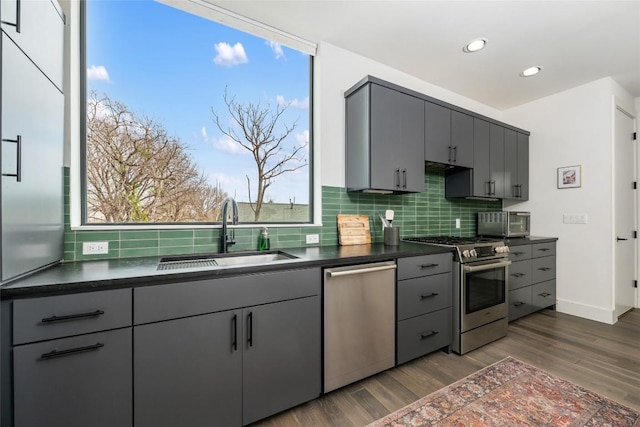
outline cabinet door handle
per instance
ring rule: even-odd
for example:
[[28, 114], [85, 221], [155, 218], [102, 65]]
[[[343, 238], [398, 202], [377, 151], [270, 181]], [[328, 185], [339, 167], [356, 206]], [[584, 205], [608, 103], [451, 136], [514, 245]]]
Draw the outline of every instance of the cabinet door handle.
[[20, 20], [21, 12], [21, 0], [16, 0], [16, 22], [14, 23], [2, 20], [2, 24], [13, 26], [16, 28], [16, 32], [19, 33], [21, 32]]
[[491, 195], [491, 181], [486, 181], [485, 183], [485, 187], [486, 189], [485, 194], [490, 195]]
[[549, 297], [547, 296], [551, 296], [551, 294], [549, 293], [544, 292], [542, 293], [541, 293], [538, 295], [544, 298]]
[[454, 154], [453, 158], [453, 162], [456, 163], [457, 161], [457, 146], [454, 146], [453, 149], [453, 154]]
[[400, 169], [395, 169], [394, 185], [396, 188], [400, 188], [400, 182], [401, 184], [400, 175]]
[[491, 181], [491, 188], [490, 195], [495, 195], [496, 193], [496, 184], [495, 180], [493, 181]]
[[433, 330], [431, 331], [419, 333], [421, 341], [422, 340], [427, 338], [438, 334], [440, 332]]
[[2, 142], [9, 142], [16, 143], [17, 147], [16, 148], [16, 173], [14, 174], [2, 173], [2, 176], [11, 177], [15, 177], [17, 182], [21, 182], [21, 158], [22, 156], [21, 151], [22, 145], [22, 136], [18, 134], [15, 140], [9, 139], [2, 139]]
[[629, 239], [625, 238], [616, 237], [616, 241], [626, 241]]
[[232, 350], [235, 351], [237, 350], [237, 314], [234, 314], [232, 317]]
[[102, 310], [97, 310], [93, 312], [82, 313], [60, 316], [53, 316], [41, 319], [41, 323], [52, 323], [80, 319], [91, 318], [103, 315], [106, 313]]
[[430, 264], [424, 264], [420, 265], [420, 269], [425, 269], [434, 268], [440, 265], [436, 263], [432, 263]]
[[421, 300], [434, 297], [439, 295], [438, 293], [434, 292], [430, 293], [432, 294], [426, 294], [420, 295], [420, 300]]
[[96, 344], [80, 347], [69, 349], [59, 351], [55, 349], [47, 353], [41, 354], [41, 359], [45, 360], [69, 355], [84, 352], [96, 350], [105, 346], [103, 343], [97, 342]]
[[407, 187], [407, 170], [405, 169], [402, 170], [403, 179], [403, 183], [402, 187], [406, 189]]
[[253, 343], [253, 313], [249, 312], [247, 316], [247, 343], [249, 347], [252, 347]]
[[513, 305], [516, 307], [518, 307], [525, 304], [524, 302], [515, 302]]
[[552, 269], [548, 267], [542, 267], [538, 269], [542, 271], [548, 271]]
[[452, 146], [448, 146], [448, 159], [449, 163], [452, 163]]

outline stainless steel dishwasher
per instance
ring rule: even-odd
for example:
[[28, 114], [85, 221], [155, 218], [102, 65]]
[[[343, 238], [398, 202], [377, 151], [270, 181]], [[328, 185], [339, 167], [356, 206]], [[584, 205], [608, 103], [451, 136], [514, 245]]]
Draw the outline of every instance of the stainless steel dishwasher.
[[324, 269], [324, 391], [328, 392], [395, 366], [395, 261]]

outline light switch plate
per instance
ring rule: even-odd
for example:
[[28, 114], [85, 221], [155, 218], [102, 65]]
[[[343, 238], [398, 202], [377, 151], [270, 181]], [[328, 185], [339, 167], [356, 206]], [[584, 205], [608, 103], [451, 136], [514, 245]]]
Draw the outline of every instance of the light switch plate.
[[455, 227], [456, 229], [460, 229], [461, 227], [461, 221], [458, 217], [456, 220], [455, 218]]
[[587, 224], [588, 220], [588, 215], [585, 213], [571, 213], [567, 214], [563, 214], [563, 223], [568, 224]]

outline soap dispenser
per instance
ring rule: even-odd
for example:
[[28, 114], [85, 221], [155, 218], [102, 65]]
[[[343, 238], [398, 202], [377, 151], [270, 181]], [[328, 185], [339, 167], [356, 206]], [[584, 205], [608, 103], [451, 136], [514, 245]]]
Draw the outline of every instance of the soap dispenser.
[[267, 227], [263, 227], [260, 235], [258, 241], [258, 251], [262, 251], [269, 250], [270, 248], [270, 239], [269, 239]]

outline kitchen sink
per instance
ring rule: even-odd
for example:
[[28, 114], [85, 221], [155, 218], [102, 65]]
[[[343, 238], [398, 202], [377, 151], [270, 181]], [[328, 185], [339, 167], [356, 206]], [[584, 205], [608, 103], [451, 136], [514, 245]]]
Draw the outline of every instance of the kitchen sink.
[[192, 268], [213, 267], [224, 267], [250, 265], [259, 265], [298, 258], [283, 251], [269, 251], [267, 252], [244, 252], [217, 254], [208, 254], [190, 255], [170, 257], [162, 257], [158, 265], [158, 270], [171, 270]]

